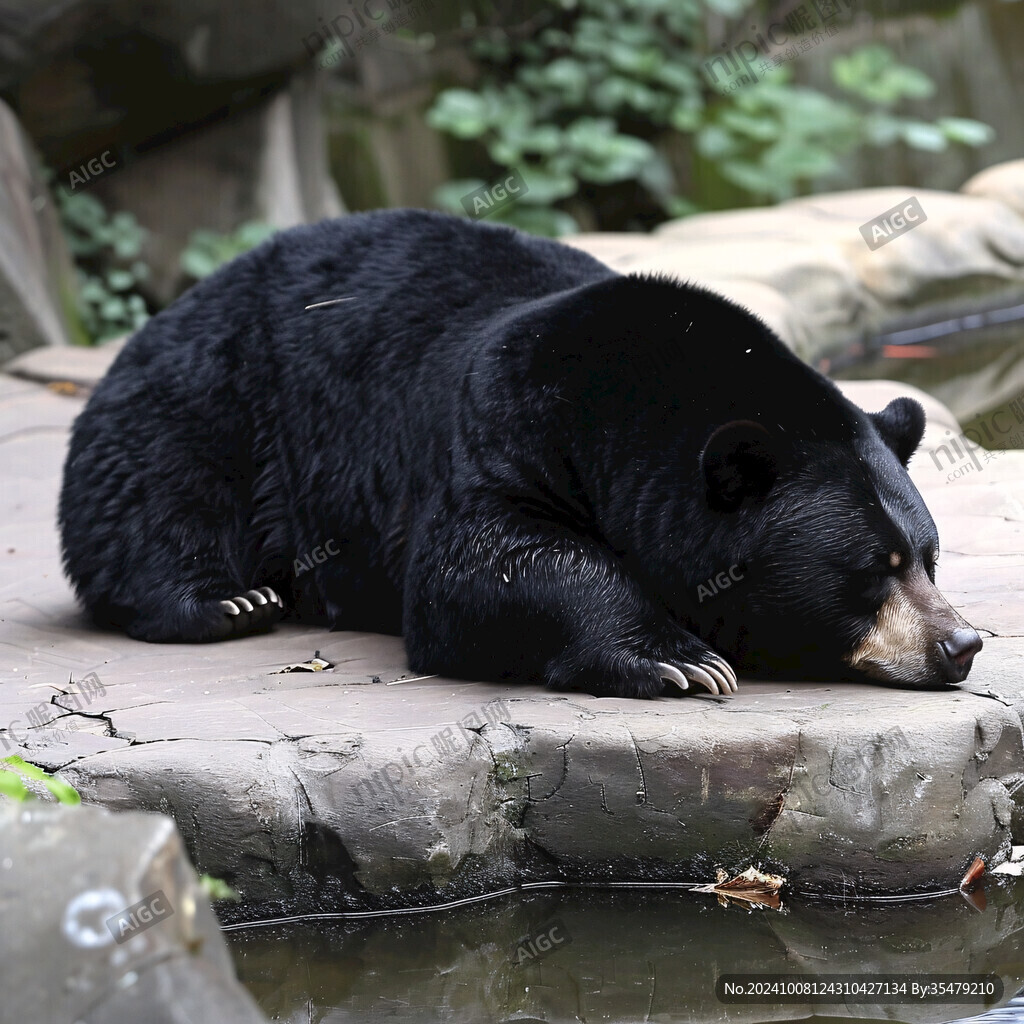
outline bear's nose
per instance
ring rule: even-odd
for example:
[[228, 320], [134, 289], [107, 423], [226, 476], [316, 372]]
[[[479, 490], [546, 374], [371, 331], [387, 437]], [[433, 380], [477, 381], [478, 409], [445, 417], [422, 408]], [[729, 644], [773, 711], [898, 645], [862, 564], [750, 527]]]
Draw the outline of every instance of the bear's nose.
[[962, 681], [969, 673], [974, 656], [982, 649], [983, 643], [978, 633], [971, 627], [957, 629], [945, 640], [941, 641], [939, 645], [945, 657], [947, 673], [952, 681], [957, 682]]

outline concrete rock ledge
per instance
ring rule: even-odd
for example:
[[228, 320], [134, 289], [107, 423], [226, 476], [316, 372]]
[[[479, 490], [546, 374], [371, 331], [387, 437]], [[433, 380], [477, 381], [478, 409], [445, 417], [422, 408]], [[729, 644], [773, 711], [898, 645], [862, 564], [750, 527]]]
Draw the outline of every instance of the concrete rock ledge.
[[[928, 452], [959, 428], [946, 410], [924, 394], [930, 429], [911, 469], [938, 521], [943, 547], [939, 584], [974, 625], [989, 632], [968, 686], [945, 692], [914, 692], [867, 686], [743, 682], [735, 699], [701, 697], [641, 703], [431, 678], [409, 681], [400, 639], [289, 626], [241, 642], [191, 646], [148, 645], [85, 628], [60, 571], [53, 513], [68, 426], [83, 403], [24, 380], [0, 377], [0, 472], [6, 482], [0, 519], [0, 749], [61, 773], [91, 802], [115, 809], [160, 811], [172, 815], [197, 868], [232, 883], [244, 900], [227, 915], [252, 918], [287, 913], [432, 903], [531, 880], [713, 880], [715, 868], [741, 869], [754, 862], [784, 872], [796, 892], [858, 895], [952, 888], [976, 854], [995, 862], [1024, 840], [1022, 720], [1024, 709], [1024, 453], [1005, 452], [958, 480]], [[906, 387], [879, 382], [846, 386], [851, 398], [875, 410]], [[318, 651], [336, 667], [328, 672], [274, 674]]]
[[160, 808], [179, 821], [198, 865], [238, 886], [253, 911], [363, 907], [460, 896], [525, 880], [712, 880], [715, 866], [738, 870], [755, 861], [785, 872], [796, 890], [856, 894], [954, 887], [975, 854], [992, 861], [1008, 851], [1022, 756], [1020, 718], [1011, 706], [972, 693], [914, 694], [854, 686], [751, 684], [734, 701], [702, 699], [641, 704], [433, 680], [391, 686], [367, 681], [368, 672], [389, 664], [385, 679], [400, 675], [402, 651], [398, 640], [340, 634], [319, 649], [344, 670], [286, 682], [221, 680], [203, 700], [164, 686], [135, 684], [113, 670], [105, 717], [115, 735], [69, 764], [63, 774], [89, 799], [117, 808]]

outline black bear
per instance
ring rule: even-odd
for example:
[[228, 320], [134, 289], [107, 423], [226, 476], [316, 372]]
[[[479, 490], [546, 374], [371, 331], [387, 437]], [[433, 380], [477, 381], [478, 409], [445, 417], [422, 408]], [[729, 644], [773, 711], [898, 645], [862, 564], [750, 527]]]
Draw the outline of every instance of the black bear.
[[904, 468], [923, 435], [924, 410], [907, 398], [869, 416], [801, 361], [755, 316], [717, 295], [661, 277], [620, 275], [580, 251], [506, 228], [407, 209], [356, 215], [282, 232], [197, 285], [143, 327], [123, 350], [75, 424], [59, 503], [66, 569], [92, 619], [146, 641], [209, 641], [268, 628], [282, 613], [338, 628], [403, 633], [412, 670], [485, 680], [524, 679], [601, 695], [648, 697], [697, 686], [716, 694], [736, 690], [736, 669], [779, 677], [870, 678], [916, 686], [943, 686], [964, 679], [982, 640], [934, 588], [937, 530]]

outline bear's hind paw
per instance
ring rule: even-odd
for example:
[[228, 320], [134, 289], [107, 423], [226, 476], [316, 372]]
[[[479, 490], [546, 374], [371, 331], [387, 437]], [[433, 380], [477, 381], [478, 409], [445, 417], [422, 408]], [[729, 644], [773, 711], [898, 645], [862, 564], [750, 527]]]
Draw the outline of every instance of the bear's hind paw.
[[681, 691], [688, 691], [690, 682], [698, 684], [714, 695], [728, 695], [739, 691], [736, 675], [730, 666], [722, 660], [716, 658], [701, 666], [685, 663], [679, 668], [664, 662], [655, 663], [660, 678], [678, 686]]
[[243, 635], [269, 628], [277, 621], [283, 610], [283, 602], [274, 590], [265, 586], [255, 590], [249, 590], [243, 595], [220, 601], [220, 607], [225, 615], [225, 636], [234, 635]]

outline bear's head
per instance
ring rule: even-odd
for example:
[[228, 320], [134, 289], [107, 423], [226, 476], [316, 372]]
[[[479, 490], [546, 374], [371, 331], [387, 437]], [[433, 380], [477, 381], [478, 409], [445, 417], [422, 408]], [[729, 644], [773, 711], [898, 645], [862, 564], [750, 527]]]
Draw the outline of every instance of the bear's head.
[[733, 537], [755, 539], [732, 559], [727, 587], [705, 586], [690, 614], [701, 634], [746, 670], [795, 677], [862, 677], [914, 687], [938, 687], [963, 681], [983, 643], [977, 633], [947, 602], [934, 584], [939, 545], [935, 524], [905, 468], [924, 435], [924, 411], [916, 401], [902, 397], [870, 416], [844, 400], [847, 435], [840, 444], [833, 435], [816, 437], [812, 431], [797, 439], [777, 425], [739, 420], [722, 424], [710, 434], [699, 459], [708, 504]]
[[[569, 493], [573, 522], [595, 521], [602, 539], [672, 616], [746, 672], [785, 678], [867, 678], [915, 687], [938, 687], [963, 681], [983, 643], [975, 630], [950, 606], [935, 586], [937, 530], [906, 468], [924, 433], [924, 409], [905, 397], [870, 415], [851, 403], [834, 384], [797, 357], [762, 320], [722, 296], [665, 277], [614, 275], [595, 284], [549, 298], [520, 317], [509, 333], [522, 344], [501, 346], [500, 360], [520, 359], [528, 368], [507, 377], [523, 427], [511, 437], [522, 438], [547, 416], [549, 444], [536, 458], [548, 467], [546, 493]], [[523, 379], [534, 383], [537, 402], [524, 398]]]

